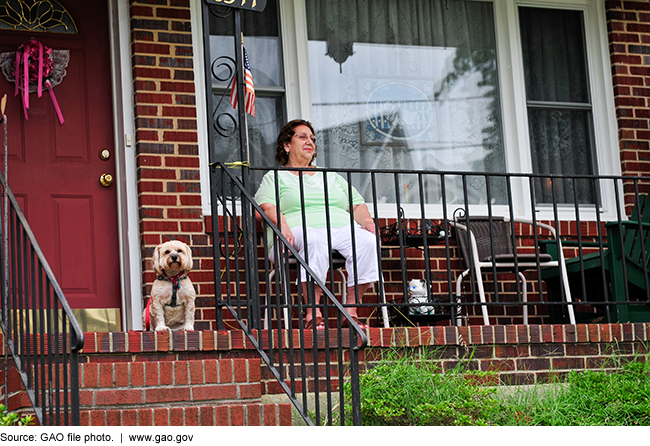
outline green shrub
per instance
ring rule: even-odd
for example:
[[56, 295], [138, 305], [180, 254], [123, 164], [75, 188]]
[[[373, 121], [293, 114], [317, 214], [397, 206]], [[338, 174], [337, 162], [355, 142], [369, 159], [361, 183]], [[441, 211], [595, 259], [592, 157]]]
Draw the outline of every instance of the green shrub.
[[0, 404], [0, 426], [26, 426], [33, 425], [34, 419], [32, 415], [19, 416], [19, 414], [12, 412], [8, 412], [7, 408], [4, 404]]

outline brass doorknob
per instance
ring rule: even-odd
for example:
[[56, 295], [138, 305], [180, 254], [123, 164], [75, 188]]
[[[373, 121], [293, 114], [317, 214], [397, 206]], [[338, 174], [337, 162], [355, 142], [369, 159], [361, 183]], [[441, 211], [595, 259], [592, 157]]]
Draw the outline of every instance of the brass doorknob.
[[111, 174], [105, 173], [101, 175], [99, 180], [101, 184], [105, 187], [107, 187], [111, 185], [113, 181], [113, 177]]

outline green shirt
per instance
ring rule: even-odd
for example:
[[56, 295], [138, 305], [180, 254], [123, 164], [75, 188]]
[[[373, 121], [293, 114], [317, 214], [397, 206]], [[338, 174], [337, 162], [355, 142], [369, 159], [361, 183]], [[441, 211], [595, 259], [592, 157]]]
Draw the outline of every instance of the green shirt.
[[[303, 174], [303, 199], [307, 223], [306, 227], [317, 228], [327, 227], [325, 206], [324, 181], [324, 172], [319, 170], [313, 175]], [[289, 227], [303, 226], [299, 177], [289, 171], [278, 171], [278, 183], [280, 203], [279, 207], [286, 220]], [[341, 175], [328, 171], [327, 175], [330, 227], [335, 228], [350, 226], [348, 184]], [[254, 198], [258, 204], [269, 203], [276, 206], [275, 177], [275, 171], [266, 173]], [[353, 186], [352, 191], [352, 202], [353, 206], [364, 203], [363, 198]]]

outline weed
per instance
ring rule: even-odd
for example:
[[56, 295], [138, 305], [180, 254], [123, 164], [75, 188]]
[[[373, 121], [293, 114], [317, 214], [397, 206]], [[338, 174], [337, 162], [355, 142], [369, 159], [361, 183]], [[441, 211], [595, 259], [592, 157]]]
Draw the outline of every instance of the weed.
[[32, 415], [19, 416], [19, 414], [12, 412], [8, 412], [7, 408], [4, 404], [0, 404], [0, 426], [26, 426], [33, 425], [34, 419]]
[[[574, 371], [550, 384], [536, 385], [525, 390], [515, 390], [505, 394], [497, 394], [498, 375], [490, 372], [470, 371], [471, 360], [462, 362], [453, 369], [443, 372], [436, 358], [410, 358], [406, 355], [393, 354], [383, 359], [373, 368], [360, 376], [361, 410], [362, 424], [398, 426], [419, 425], [459, 426], [468, 425], [542, 426], [607, 425], [613, 426], [636, 425], [650, 425], [650, 364], [642, 357], [622, 360], [613, 355], [609, 370]], [[347, 408], [349, 408], [350, 384], [346, 383]]]

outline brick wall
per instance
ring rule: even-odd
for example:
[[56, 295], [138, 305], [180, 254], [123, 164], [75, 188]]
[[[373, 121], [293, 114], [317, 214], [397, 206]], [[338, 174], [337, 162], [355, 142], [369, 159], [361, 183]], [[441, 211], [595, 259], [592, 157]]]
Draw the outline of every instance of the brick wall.
[[[647, 0], [631, 1], [605, 1], [607, 13], [607, 21], [618, 128], [622, 174], [627, 175], [649, 175], [650, 170], [650, 4]], [[631, 185], [627, 184], [627, 192], [631, 192]]]
[[[179, 238], [190, 244], [195, 257], [195, 269], [190, 276], [198, 291], [196, 329], [214, 329], [214, 296], [212, 248], [212, 238], [201, 211], [196, 103], [194, 75], [193, 56], [189, 0], [133, 0], [130, 5], [132, 66], [139, 210], [143, 265], [143, 298], [148, 297], [152, 282], [155, 278], [149, 259], [155, 246], [166, 239]], [[623, 174], [638, 175], [650, 172], [650, 47], [650, 4], [646, 1], [605, 1], [619, 135]], [[443, 293], [446, 286], [443, 279], [439, 286]], [[422, 261], [414, 257], [414, 263]]]
[[207, 234], [201, 209], [196, 102], [189, 0], [136, 0], [131, 2], [130, 13], [133, 88], [137, 166], [139, 218], [143, 264], [143, 298], [148, 297], [155, 277], [150, 261], [155, 246], [168, 239], [179, 239], [191, 245], [195, 261], [191, 278], [197, 290], [197, 329], [214, 328], [205, 320], [215, 319], [204, 315], [214, 304], [211, 240]]

